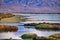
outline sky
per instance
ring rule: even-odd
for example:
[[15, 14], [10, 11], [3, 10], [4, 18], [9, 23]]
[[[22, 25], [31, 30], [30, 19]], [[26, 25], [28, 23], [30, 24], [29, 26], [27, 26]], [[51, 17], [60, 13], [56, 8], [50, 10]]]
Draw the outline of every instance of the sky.
[[0, 0], [0, 12], [32, 12], [45, 13], [60, 13], [60, 0]]

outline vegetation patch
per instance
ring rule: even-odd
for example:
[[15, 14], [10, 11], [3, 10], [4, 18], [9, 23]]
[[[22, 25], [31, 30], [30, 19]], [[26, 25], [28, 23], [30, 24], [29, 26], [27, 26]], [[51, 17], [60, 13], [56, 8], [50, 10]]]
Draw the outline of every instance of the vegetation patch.
[[50, 35], [49, 37], [54, 37], [52, 38], [60, 39], [60, 34], [52, 34], [54, 35]]
[[18, 31], [18, 27], [14, 26], [2, 25], [0, 25], [0, 32], [14, 32]]
[[22, 39], [32, 38], [36, 38], [38, 36], [36, 34], [32, 33], [27, 33], [29, 34], [24, 34], [20, 37], [22, 37]]
[[60, 24], [58, 23], [37, 23], [39, 24], [35, 23], [31, 23], [29, 24], [25, 24], [23, 25], [28, 27], [27, 28], [30, 26], [32, 26], [36, 29], [41, 30], [49, 30], [60, 31]]
[[28, 39], [32, 38], [32, 40], [60, 40], [60, 34], [54, 34], [47, 37], [40, 37], [35, 34], [30, 33], [32, 34], [27, 33], [29, 34], [24, 34], [22, 35], [22, 39]]

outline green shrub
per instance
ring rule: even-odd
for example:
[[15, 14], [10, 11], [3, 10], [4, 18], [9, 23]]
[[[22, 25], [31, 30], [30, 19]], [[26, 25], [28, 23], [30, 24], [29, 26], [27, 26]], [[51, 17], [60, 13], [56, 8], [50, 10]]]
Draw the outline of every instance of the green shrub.
[[36, 34], [32, 33], [27, 33], [29, 34], [24, 34], [20, 37], [22, 37], [22, 39], [32, 38], [36, 38], [38, 36]]
[[49, 37], [60, 38], [60, 34], [53, 34], [55, 35], [50, 35]]
[[42, 25], [40, 24], [35, 26], [36, 29], [39, 29], [42, 30], [40, 29], [45, 30], [60, 30], [60, 27], [51, 26], [47, 25]]

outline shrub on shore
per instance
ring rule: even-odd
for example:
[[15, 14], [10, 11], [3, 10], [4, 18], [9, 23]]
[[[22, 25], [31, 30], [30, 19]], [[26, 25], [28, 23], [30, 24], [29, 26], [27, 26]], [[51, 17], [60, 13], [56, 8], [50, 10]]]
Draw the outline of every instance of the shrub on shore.
[[14, 26], [2, 25], [0, 25], [0, 32], [14, 32], [18, 31], [18, 27]]
[[32, 40], [60, 40], [60, 34], [54, 34], [47, 37], [39, 37], [35, 34], [29, 33], [31, 34], [27, 33], [29, 34], [24, 34], [22, 35], [22, 39], [28, 39], [32, 38]]
[[20, 37], [22, 37], [22, 39], [34, 38], [38, 37], [37, 36], [36, 34], [32, 33], [27, 33], [29, 34], [24, 34]]
[[[44, 30], [54, 30], [58, 31], [56, 30], [60, 31], [60, 24], [58, 23], [29, 23], [31, 24], [27, 23], [29, 24], [24, 24], [25, 27], [26, 25], [28, 29], [29, 26], [33, 26], [35, 29]], [[31, 28], [32, 27], [30, 27], [30, 28]]]
[[60, 30], [60, 23], [59, 25], [57, 24], [39, 24], [35, 26], [35, 28], [41, 30], [41, 29], [46, 30]]
[[60, 39], [60, 34], [52, 34], [54, 35], [50, 35], [49, 37], [54, 37], [52, 38]]

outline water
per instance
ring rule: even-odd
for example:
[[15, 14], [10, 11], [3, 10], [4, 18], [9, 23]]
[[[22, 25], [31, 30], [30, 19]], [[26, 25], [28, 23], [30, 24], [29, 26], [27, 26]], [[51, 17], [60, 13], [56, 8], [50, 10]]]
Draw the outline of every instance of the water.
[[26, 28], [23, 26], [19, 26], [18, 24], [19, 30], [17, 33], [18, 35], [22, 35], [26, 33], [34, 33], [38, 35], [39, 36], [49, 36], [53, 34], [60, 34], [60, 31], [46, 31], [38, 30], [31, 28]]
[[[8, 39], [12, 37], [14, 39], [21, 39], [21, 37], [23, 34], [30, 33], [34, 33], [38, 35], [39, 36], [46, 36], [46, 37], [51, 35], [54, 34], [60, 34], [60, 31], [46, 31], [38, 30], [31, 28], [26, 28], [20, 23], [14, 25], [16, 26], [20, 29], [16, 32], [12, 32], [0, 33], [0, 39], [6, 39], [7, 38]], [[10, 24], [11, 26], [13, 23]], [[6, 22], [5, 25], [7, 25]], [[8, 24], [8, 25], [9, 25], [9, 24]]]
[[[37, 30], [32, 28], [25, 28], [23, 25], [23, 24], [25, 24], [25, 23], [40, 23], [40, 22], [46, 22], [46, 23], [60, 23], [60, 21], [57, 20], [60, 20], [60, 14], [20, 14], [20, 15], [23, 15], [26, 16], [26, 18], [29, 18], [30, 19], [30, 18], [37, 19], [37, 20], [34, 20], [34, 21], [25, 21], [25, 22], [19, 22], [19, 23], [0, 23], [2, 25], [3, 24], [3, 25], [14, 25], [17, 26], [19, 29], [17, 32], [7, 32], [7, 33], [0, 33], [0, 40], [1, 38], [9, 38], [12, 37], [14, 39], [15, 38], [15, 39], [21, 39], [21, 35], [25, 34], [25, 33], [34, 33], [37, 34], [38, 36], [46, 36], [46, 37], [52, 35], [52, 34], [60, 34], [60, 31], [42, 31], [42, 30]], [[53, 20], [53, 21], [46, 21], [46, 20]], [[37, 21], [37, 20], [40, 20], [40, 21]], [[41, 21], [42, 19], [43, 21]], [[56, 20], [54, 21], [54, 20]], [[4, 36], [5, 35], [5, 36]], [[7, 36], [8, 35], [8, 36]]]
[[29, 16], [25, 18], [32, 19], [34, 21], [27, 21], [22, 23], [44, 23], [42, 22], [51, 23], [60, 23], [60, 14], [21, 14], [19, 15]]
[[22, 39], [20, 38], [12, 32], [6, 32], [4, 33], [0, 33], [0, 39], [11, 39], [9, 38], [16, 39]]

